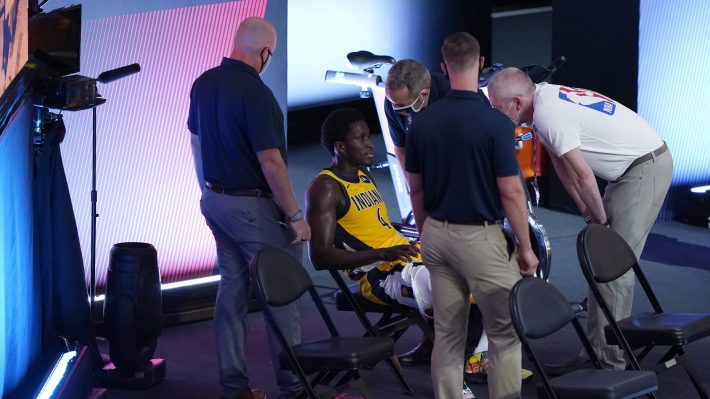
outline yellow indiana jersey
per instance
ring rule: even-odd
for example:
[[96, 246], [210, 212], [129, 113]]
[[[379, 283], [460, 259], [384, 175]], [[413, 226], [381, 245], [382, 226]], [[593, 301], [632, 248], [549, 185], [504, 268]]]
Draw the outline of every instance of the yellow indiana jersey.
[[408, 240], [401, 236], [391, 224], [389, 219], [384, 201], [371, 177], [362, 170], [358, 171], [358, 177], [356, 181], [352, 181], [339, 176], [329, 169], [325, 169], [319, 174], [328, 176], [340, 183], [348, 200], [345, 211], [338, 214], [335, 241], [335, 245], [340, 248], [352, 250], [358, 250], [375, 249], [408, 244]]
[[[348, 199], [346, 208], [338, 212], [334, 245], [339, 248], [354, 251], [383, 248], [399, 245], [406, 245], [410, 242], [400, 235], [390, 222], [384, 201], [371, 177], [363, 171], [359, 169], [357, 179], [352, 181], [337, 175], [329, 169], [325, 169], [318, 175], [326, 175], [340, 183], [344, 194]], [[361, 292], [364, 297], [375, 303], [382, 304], [396, 304], [396, 302], [386, 294], [380, 284], [390, 273], [401, 271], [404, 265], [403, 261], [382, 261], [372, 265], [360, 267], [355, 270], [344, 270], [349, 277], [358, 281]], [[421, 254], [412, 259], [416, 262], [421, 262]]]

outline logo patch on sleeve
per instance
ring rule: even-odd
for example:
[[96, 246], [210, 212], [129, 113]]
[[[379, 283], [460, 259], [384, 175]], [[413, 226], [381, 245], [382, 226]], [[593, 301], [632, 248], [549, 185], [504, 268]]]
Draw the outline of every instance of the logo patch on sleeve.
[[611, 99], [593, 91], [581, 89], [564, 87], [560, 87], [559, 92], [559, 99], [570, 102], [608, 115], [612, 115], [615, 113], [616, 103]]

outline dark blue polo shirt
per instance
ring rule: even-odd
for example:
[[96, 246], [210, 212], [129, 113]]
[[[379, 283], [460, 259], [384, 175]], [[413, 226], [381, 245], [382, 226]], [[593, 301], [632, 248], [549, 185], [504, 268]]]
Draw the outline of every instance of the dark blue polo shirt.
[[[405, 144], [407, 131], [411, 122], [407, 116], [401, 115], [394, 110], [391, 101], [385, 98], [384, 108], [389, 127], [391, 137], [395, 146], [404, 148]], [[442, 73], [431, 73], [431, 81], [429, 99], [429, 105], [443, 97], [450, 89], [450, 83]]]
[[252, 67], [242, 62], [229, 58], [223, 58], [221, 65], [204, 72], [193, 84], [190, 96], [190, 107], [188, 121], [188, 128], [192, 133], [200, 136], [204, 177], [207, 182], [218, 183], [229, 189], [240, 188], [271, 191], [264, 176], [256, 154], [262, 150], [278, 148], [286, 161], [284, 122], [283, 114], [271, 90], [264, 84], [259, 75]]
[[513, 125], [506, 116], [488, 105], [479, 94], [469, 91], [451, 90], [445, 97], [430, 105], [415, 118], [408, 132], [406, 144], [406, 168], [408, 172], [421, 174], [424, 186], [424, 208], [430, 216], [438, 220], [459, 224], [479, 224], [485, 221], [492, 222], [504, 218], [496, 177], [516, 176], [519, 169], [515, 154]]
[[[411, 119], [394, 111], [392, 103], [385, 97], [384, 108], [392, 140], [395, 146], [400, 147], [405, 147], [406, 141], [406, 133], [411, 123]], [[443, 97], [450, 91], [450, 84], [447, 78], [442, 73], [431, 73], [431, 83], [429, 99], [429, 105]], [[483, 92], [480, 89], [478, 93], [488, 105], [489, 101]]]

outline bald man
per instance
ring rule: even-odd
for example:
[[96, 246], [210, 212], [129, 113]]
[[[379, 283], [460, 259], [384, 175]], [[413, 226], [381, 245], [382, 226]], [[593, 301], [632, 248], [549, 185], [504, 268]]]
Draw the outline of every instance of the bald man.
[[[588, 223], [600, 223], [622, 235], [639, 259], [651, 228], [659, 212], [669, 187], [673, 171], [672, 157], [665, 143], [655, 130], [640, 116], [620, 103], [593, 91], [543, 83], [535, 85], [525, 73], [515, 68], [506, 68], [495, 75], [488, 84], [488, 92], [493, 106], [508, 116], [515, 124], [524, 123], [531, 125], [549, 152], [556, 172]], [[604, 367], [623, 370], [627, 364], [622, 351], [616, 346], [606, 345], [604, 330], [606, 320], [590, 292], [587, 332], [595, 351]], [[599, 287], [617, 321], [631, 314], [634, 284], [634, 274], [630, 271], [613, 282]], [[580, 367], [592, 367], [586, 354], [583, 350], [579, 356], [567, 363], [547, 367], [550, 374], [559, 375]], [[609, 182], [602, 199], [595, 179], [595, 175]]]
[[[260, 18], [253, 17], [245, 20], [238, 27], [231, 55], [218, 66], [203, 73], [192, 85], [188, 127], [192, 135], [193, 148], [205, 182], [201, 202], [201, 211], [215, 238], [221, 279], [218, 290], [214, 314], [220, 378], [224, 398], [264, 398], [264, 390], [250, 389], [244, 348], [247, 330], [247, 310], [251, 289], [248, 265], [263, 247], [278, 247], [288, 251], [300, 261], [303, 256], [303, 243], [310, 239], [310, 229], [296, 200], [288, 177], [283, 113], [272, 92], [260, 78], [270, 62], [276, 47], [276, 32], [271, 24]], [[296, 397], [302, 388], [295, 374], [281, 370], [278, 358], [280, 346], [271, 329], [267, 328], [273, 366], [280, 389], [280, 398]], [[291, 346], [300, 342], [299, 315], [296, 305], [271, 309]]]

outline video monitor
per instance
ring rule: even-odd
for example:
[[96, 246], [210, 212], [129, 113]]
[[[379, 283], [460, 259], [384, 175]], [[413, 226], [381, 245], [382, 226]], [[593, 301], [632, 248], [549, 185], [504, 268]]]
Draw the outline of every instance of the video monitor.
[[81, 20], [81, 5], [78, 4], [39, 14], [31, 18], [28, 25], [28, 39], [29, 49], [28, 54], [30, 62], [37, 64], [41, 74], [50, 77], [57, 77], [80, 72]]

